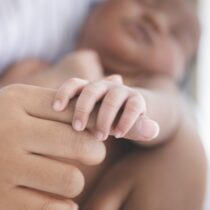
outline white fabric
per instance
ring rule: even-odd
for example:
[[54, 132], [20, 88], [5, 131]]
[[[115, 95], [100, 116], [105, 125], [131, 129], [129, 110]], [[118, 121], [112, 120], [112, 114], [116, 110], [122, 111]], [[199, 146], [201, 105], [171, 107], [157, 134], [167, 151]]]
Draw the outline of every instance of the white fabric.
[[96, 2], [98, 0], [0, 0], [0, 73], [10, 64], [22, 59], [31, 58], [42, 58], [48, 61], [54, 61], [67, 52], [72, 50], [82, 23], [83, 23], [92, 3]]

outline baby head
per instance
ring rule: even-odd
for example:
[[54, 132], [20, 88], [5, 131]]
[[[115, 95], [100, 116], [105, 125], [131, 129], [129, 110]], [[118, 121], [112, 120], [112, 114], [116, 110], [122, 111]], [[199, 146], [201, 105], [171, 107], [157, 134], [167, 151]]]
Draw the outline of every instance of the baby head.
[[198, 45], [200, 30], [198, 20], [190, 0], [106, 0], [95, 8], [88, 19], [80, 39], [79, 48], [90, 48], [97, 51], [106, 70], [110, 73], [118, 73], [124, 75], [137, 75], [141, 70], [141, 73], [158, 74], [163, 74], [168, 75], [176, 79], [183, 75], [184, 70], [194, 54]]

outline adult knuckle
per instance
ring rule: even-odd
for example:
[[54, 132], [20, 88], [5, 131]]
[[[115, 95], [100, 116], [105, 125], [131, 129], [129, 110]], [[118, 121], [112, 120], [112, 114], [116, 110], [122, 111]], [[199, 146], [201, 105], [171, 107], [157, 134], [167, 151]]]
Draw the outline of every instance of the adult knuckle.
[[81, 172], [76, 167], [72, 167], [70, 168], [65, 170], [62, 175], [61, 179], [62, 187], [62, 192], [61, 192], [64, 196], [71, 197], [75, 197], [80, 194], [84, 186], [84, 178]]

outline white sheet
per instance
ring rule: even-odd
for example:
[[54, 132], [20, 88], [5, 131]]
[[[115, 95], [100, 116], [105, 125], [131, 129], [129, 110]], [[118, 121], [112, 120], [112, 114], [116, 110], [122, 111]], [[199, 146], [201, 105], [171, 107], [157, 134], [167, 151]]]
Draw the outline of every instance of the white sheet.
[[91, 4], [102, 0], [0, 0], [0, 72], [8, 65], [15, 63], [16, 61], [28, 58], [41, 58], [50, 62], [54, 61], [67, 52], [70, 52], [74, 47], [75, 40], [77, 39], [81, 26], [89, 11]]

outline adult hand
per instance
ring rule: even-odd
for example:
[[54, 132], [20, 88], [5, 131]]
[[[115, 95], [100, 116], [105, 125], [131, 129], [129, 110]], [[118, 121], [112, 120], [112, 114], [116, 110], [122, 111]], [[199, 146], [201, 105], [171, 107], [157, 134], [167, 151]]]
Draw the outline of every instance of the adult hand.
[[77, 209], [77, 205], [70, 199], [78, 195], [82, 190], [84, 186], [84, 177], [80, 170], [74, 166], [57, 160], [60, 158], [67, 159], [72, 159], [88, 165], [94, 165], [99, 163], [105, 158], [105, 148], [103, 143], [96, 141], [95, 137], [87, 131], [79, 133], [74, 131], [69, 125], [70, 119], [70, 109], [58, 114], [52, 110], [52, 103], [55, 95], [55, 91], [47, 89], [29, 86], [19, 85], [13, 85], [5, 88], [0, 91], [0, 114], [1, 118], [0, 129], [0, 190], [0, 209], [17, 210], [27, 209], [34, 210], [56, 210], [72, 210]]

